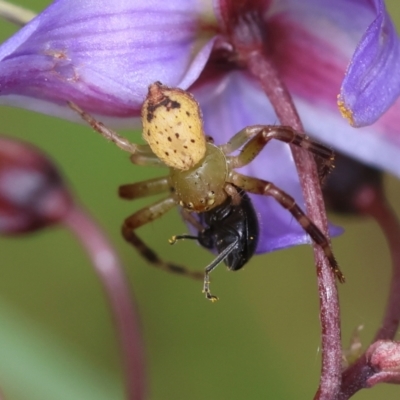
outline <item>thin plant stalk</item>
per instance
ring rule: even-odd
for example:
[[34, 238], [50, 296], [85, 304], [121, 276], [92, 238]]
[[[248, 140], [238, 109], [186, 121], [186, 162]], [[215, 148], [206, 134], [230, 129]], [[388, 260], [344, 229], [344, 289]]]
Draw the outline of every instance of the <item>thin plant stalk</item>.
[[121, 264], [112, 246], [97, 225], [83, 209], [75, 205], [66, 216], [63, 223], [72, 231], [86, 251], [102, 284], [109, 302], [119, 342], [121, 356], [124, 363], [125, 381], [128, 400], [143, 400], [145, 396], [145, 373], [144, 348], [140, 332], [137, 312], [132, 302], [133, 297]]
[[36, 13], [30, 10], [13, 4], [3, 0], [0, 0], [0, 17], [20, 27], [21, 27], [28, 23], [32, 19], [36, 16]]
[[[382, 323], [374, 338], [372, 343], [382, 340], [393, 340], [399, 327], [400, 317], [400, 248], [399, 244], [400, 232], [400, 223], [394, 211], [389, 204], [381, 190], [377, 190], [371, 187], [364, 187], [358, 194], [355, 199], [355, 203], [357, 207], [363, 214], [371, 216], [379, 224], [386, 239], [390, 252], [392, 264], [392, 269], [391, 284], [388, 298]], [[366, 352], [358, 358], [356, 362], [347, 368], [343, 373], [343, 382], [339, 400], [346, 400], [359, 390], [366, 387], [368, 381], [376, 372], [373, 367], [369, 365]]]
[[[318, 285], [320, 304], [320, 318], [322, 330], [322, 341], [321, 345], [322, 363], [320, 382], [315, 399], [322, 400], [335, 399], [340, 387], [341, 379], [341, 346], [340, 311], [335, 277], [321, 248], [313, 243], [314, 255], [317, 268]], [[279, 77], [277, 71], [264, 54], [253, 52], [248, 60], [248, 68], [260, 81], [262, 86], [273, 106], [281, 124], [291, 126], [300, 132], [304, 131], [302, 124], [289, 92]], [[299, 176], [306, 204], [307, 214], [328, 238], [329, 237], [326, 213], [315, 162], [311, 154], [304, 150], [292, 145], [291, 148]]]
[[[237, 16], [238, 22], [233, 35], [233, 45], [241, 61], [245, 64], [247, 69], [258, 81], [270, 101], [281, 124], [290, 126], [300, 132], [305, 132], [291, 96], [266, 50], [262, 28], [262, 24], [257, 13]], [[323, 400], [336, 399], [340, 389], [341, 381], [341, 339], [339, 303], [335, 277], [326, 258], [322, 249], [314, 243], [313, 248], [316, 265], [320, 305], [320, 317], [322, 333], [321, 353], [322, 357], [322, 366], [319, 387], [314, 399]], [[327, 217], [317, 169], [313, 156], [309, 152], [292, 145], [291, 148], [299, 177], [306, 205], [307, 214], [328, 238], [329, 237]]]

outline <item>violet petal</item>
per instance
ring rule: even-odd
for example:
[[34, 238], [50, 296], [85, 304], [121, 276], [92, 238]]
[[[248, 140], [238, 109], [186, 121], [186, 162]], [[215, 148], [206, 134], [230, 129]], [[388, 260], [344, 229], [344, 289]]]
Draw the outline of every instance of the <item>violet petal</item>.
[[380, 169], [389, 171], [400, 177], [400, 165], [399, 161], [400, 153], [400, 136], [398, 135], [400, 123], [400, 101], [397, 101], [387, 113], [377, 122], [370, 126], [356, 129], [349, 125], [337, 112], [328, 107], [322, 107], [316, 108], [314, 104], [306, 101], [302, 98], [295, 97], [295, 103], [307, 132], [318, 140], [347, 155], [353, 157], [363, 163], [374, 166]]
[[[121, 0], [114, 2], [102, 0], [57, 0], [0, 47], [0, 102], [49, 113], [44, 103], [63, 106], [67, 100], [75, 101], [89, 112], [117, 117], [137, 116], [149, 84], [157, 80], [171, 86], [188, 87], [198, 76], [206, 63], [212, 47], [211, 33], [202, 31], [203, 9], [200, 0], [177, 0], [172, 2], [157, 0]], [[69, 118], [72, 113], [53, 106], [52, 113]]]
[[374, 0], [377, 8], [377, 16], [369, 26], [359, 44], [350, 63], [340, 91], [339, 104], [343, 114], [347, 117], [350, 123], [355, 126], [364, 126], [372, 124], [391, 106], [400, 94], [400, 42], [394, 26], [385, 8], [383, 1]]
[[[393, 173], [400, 177], [400, 101], [396, 101], [374, 125], [360, 129], [353, 129], [337, 110], [337, 94], [341, 85], [348, 61], [362, 35], [376, 16], [374, 2], [366, 1], [351, 1], [325, 2], [310, 1], [297, 3], [293, 0], [284, 0], [272, 4], [268, 24], [271, 42], [271, 55], [295, 100], [305, 127], [306, 131], [326, 144], [362, 162]], [[321, 17], [312, 24], [313, 13]], [[332, 11], [324, 16], [323, 9]], [[348, 6], [353, 11], [348, 13]], [[354, 17], [354, 23], [350, 22]]]

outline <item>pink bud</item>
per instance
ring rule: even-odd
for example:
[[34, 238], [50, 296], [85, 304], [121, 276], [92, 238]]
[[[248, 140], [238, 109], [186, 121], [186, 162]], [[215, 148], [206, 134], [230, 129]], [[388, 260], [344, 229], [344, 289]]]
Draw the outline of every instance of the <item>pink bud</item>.
[[389, 383], [400, 383], [400, 342], [380, 340], [374, 343], [367, 352], [367, 357], [368, 363], [375, 372], [367, 382], [368, 386], [372, 386], [378, 383], [384, 382]]
[[38, 149], [31, 145], [5, 136], [0, 136], [0, 234], [5, 235], [19, 234], [34, 231], [57, 222], [64, 217], [72, 204], [72, 200], [59, 173], [54, 166]]

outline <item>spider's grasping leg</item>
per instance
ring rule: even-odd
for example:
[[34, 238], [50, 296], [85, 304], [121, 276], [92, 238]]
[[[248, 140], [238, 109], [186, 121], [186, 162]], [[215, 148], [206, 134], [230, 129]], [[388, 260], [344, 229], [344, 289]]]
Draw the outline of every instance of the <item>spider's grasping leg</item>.
[[128, 140], [120, 135], [112, 129], [106, 127], [102, 122], [98, 121], [88, 113], [83, 110], [73, 102], [69, 101], [68, 106], [75, 111], [96, 131], [102, 135], [105, 139], [109, 140], [118, 146], [119, 148], [132, 154], [131, 159], [133, 163], [140, 165], [164, 165], [153, 153], [148, 145], [140, 145], [132, 143]]
[[322, 180], [328, 174], [333, 167], [334, 155], [334, 151], [304, 135], [299, 133], [289, 126], [255, 125], [244, 129], [234, 136], [226, 146], [232, 151], [238, 148], [248, 140], [247, 144], [243, 148], [239, 155], [228, 157], [230, 163], [232, 168], [237, 168], [242, 167], [250, 163], [261, 151], [272, 138], [280, 141], [298, 146], [312, 153], [324, 161], [320, 168], [320, 176]]
[[247, 142], [259, 133], [262, 129], [270, 127], [268, 125], [255, 125], [253, 126], [249, 126], [241, 130], [237, 133], [225, 144], [218, 146], [224, 154], [229, 154], [243, 146]]
[[159, 194], [168, 191], [169, 188], [168, 179], [167, 177], [162, 177], [139, 182], [131, 184], [121, 185], [119, 188], [119, 197], [130, 200], [149, 196]]
[[134, 145], [137, 147], [137, 151], [135, 153], [131, 154], [130, 159], [133, 164], [144, 166], [165, 166], [164, 162], [161, 160], [154, 154], [149, 145]]
[[189, 211], [185, 209], [181, 209], [181, 214], [183, 219], [192, 225], [196, 230], [200, 232], [204, 230], [204, 227]]
[[230, 175], [229, 181], [235, 185], [251, 193], [268, 196], [272, 196], [280, 205], [289, 211], [302, 227], [309, 235], [315, 243], [321, 247], [329, 261], [330, 267], [341, 283], [345, 283], [345, 278], [340, 270], [327, 238], [321, 231], [309, 218], [301, 209], [297, 204], [293, 198], [270, 182], [255, 178], [244, 176], [233, 171]]
[[166, 262], [159, 258], [157, 254], [149, 247], [135, 234], [134, 230], [143, 225], [160, 217], [175, 206], [176, 204], [172, 198], [169, 197], [138, 211], [126, 219], [122, 227], [122, 233], [125, 240], [132, 244], [143, 257], [151, 264], [160, 269], [170, 272], [176, 273], [195, 279], [203, 279], [203, 274], [199, 272], [191, 271], [184, 267], [173, 263]]
[[106, 139], [111, 141], [117, 145], [121, 149], [130, 153], [136, 153], [138, 150], [138, 145], [131, 143], [125, 138], [120, 135], [114, 131], [106, 127], [103, 123], [98, 121], [92, 116], [83, 110], [76, 104], [70, 101], [66, 102], [70, 108], [75, 111], [96, 131], [102, 135]]

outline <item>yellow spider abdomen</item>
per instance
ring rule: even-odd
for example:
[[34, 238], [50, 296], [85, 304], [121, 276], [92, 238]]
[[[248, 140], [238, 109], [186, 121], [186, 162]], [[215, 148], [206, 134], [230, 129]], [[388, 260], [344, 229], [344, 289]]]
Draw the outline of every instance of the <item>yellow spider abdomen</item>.
[[156, 156], [164, 162], [169, 167], [181, 170], [187, 170], [194, 166], [204, 157], [206, 150], [206, 140], [203, 129], [202, 116], [198, 103], [191, 94], [178, 88], [170, 88], [161, 84], [159, 81], [150, 85], [148, 94], [142, 108], [143, 137], [149, 145]]

